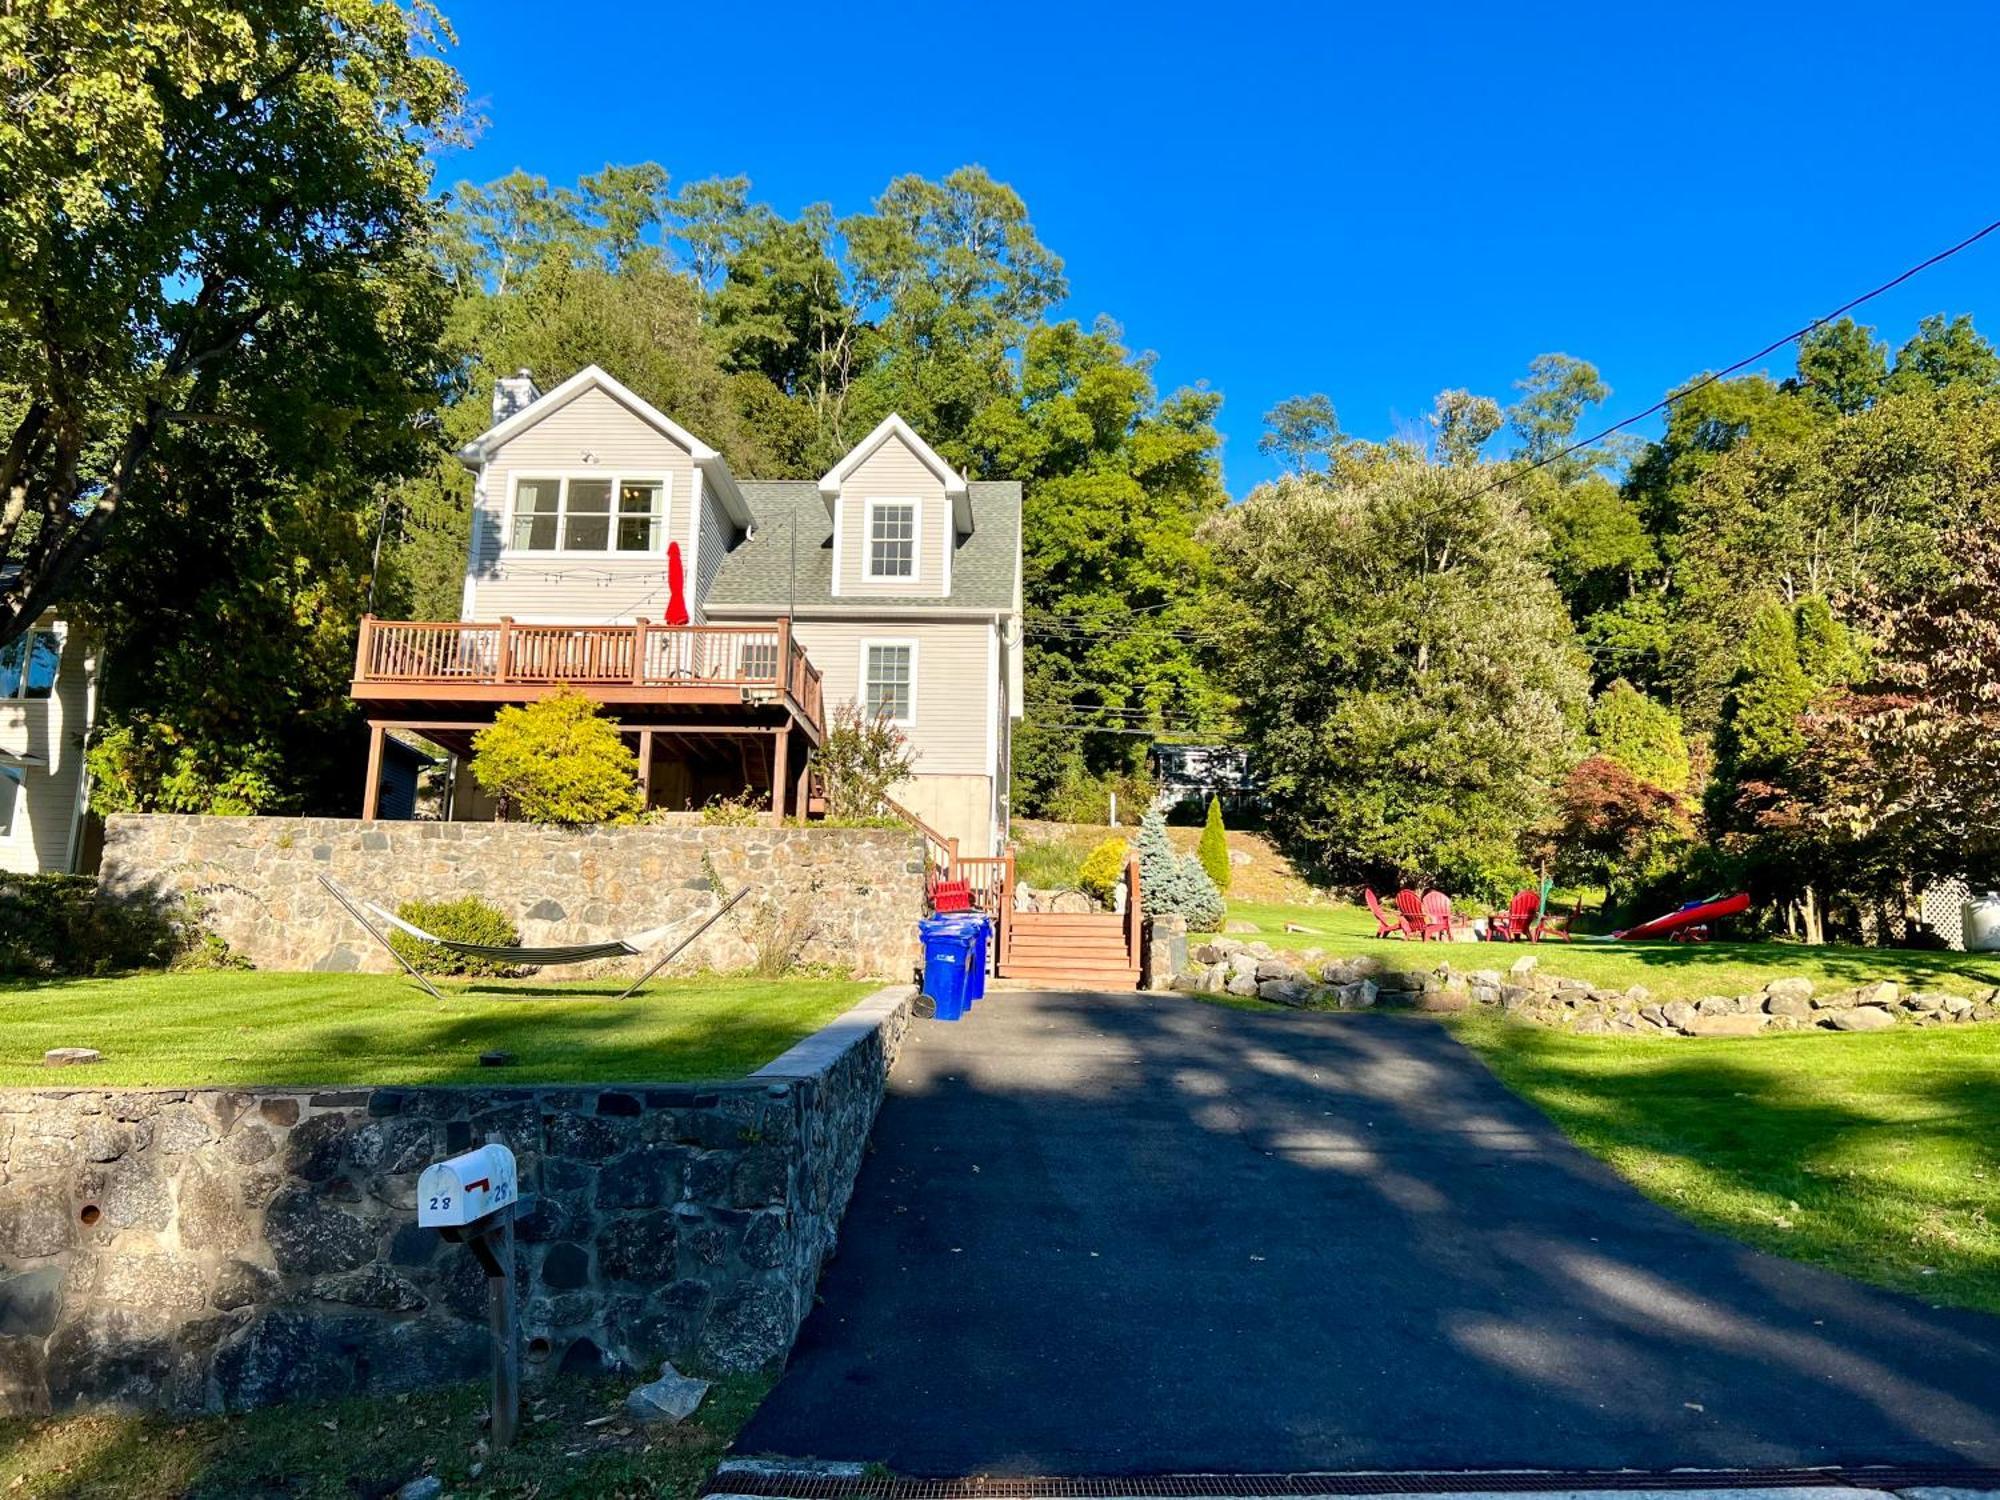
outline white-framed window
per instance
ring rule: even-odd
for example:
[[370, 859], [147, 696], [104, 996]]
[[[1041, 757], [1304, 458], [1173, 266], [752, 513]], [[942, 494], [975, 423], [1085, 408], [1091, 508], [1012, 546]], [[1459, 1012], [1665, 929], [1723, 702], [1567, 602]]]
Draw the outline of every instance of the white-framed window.
[[873, 581], [916, 581], [919, 577], [919, 505], [914, 499], [871, 498], [864, 502], [865, 537], [864, 578]]
[[665, 477], [590, 475], [528, 475], [515, 478], [510, 518], [506, 534], [507, 550], [514, 553], [659, 554], [665, 550], [669, 484]]
[[44, 700], [52, 697], [59, 670], [63, 639], [59, 631], [51, 629], [32, 630], [0, 650], [0, 700]]
[[910, 640], [865, 640], [861, 643], [860, 678], [862, 711], [870, 718], [883, 717], [900, 726], [907, 727], [916, 723], [915, 683], [918, 645]]
[[739, 672], [742, 679], [749, 682], [774, 682], [779, 678], [778, 643], [775, 638], [751, 638], [742, 643], [739, 655]]

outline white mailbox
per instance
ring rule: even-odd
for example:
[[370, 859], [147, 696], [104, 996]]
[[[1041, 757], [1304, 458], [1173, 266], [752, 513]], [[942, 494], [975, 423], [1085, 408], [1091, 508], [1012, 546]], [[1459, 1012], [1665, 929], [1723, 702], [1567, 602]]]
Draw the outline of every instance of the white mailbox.
[[489, 1144], [426, 1168], [418, 1181], [418, 1225], [442, 1229], [469, 1226], [517, 1202], [518, 1196], [516, 1165], [512, 1151], [502, 1144]]

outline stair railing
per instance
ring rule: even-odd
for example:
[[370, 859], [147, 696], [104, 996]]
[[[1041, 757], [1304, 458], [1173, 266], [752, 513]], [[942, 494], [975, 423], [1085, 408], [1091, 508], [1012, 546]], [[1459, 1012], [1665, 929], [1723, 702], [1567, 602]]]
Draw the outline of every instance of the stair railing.
[[1129, 966], [1136, 970], [1140, 968], [1140, 947], [1142, 939], [1141, 887], [1139, 858], [1135, 855], [1128, 859], [1125, 876], [1127, 894], [1126, 911], [1126, 945]]

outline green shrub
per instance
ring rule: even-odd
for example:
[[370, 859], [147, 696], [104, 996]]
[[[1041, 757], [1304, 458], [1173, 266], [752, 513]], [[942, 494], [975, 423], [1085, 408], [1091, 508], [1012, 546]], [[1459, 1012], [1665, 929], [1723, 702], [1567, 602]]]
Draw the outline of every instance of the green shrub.
[[1079, 888], [1107, 907], [1113, 903], [1115, 890], [1124, 877], [1129, 851], [1124, 839], [1113, 836], [1099, 843], [1082, 863], [1077, 878]]
[[566, 686], [527, 706], [501, 708], [494, 723], [474, 735], [471, 768], [476, 782], [497, 801], [502, 817], [572, 827], [635, 821], [643, 809], [638, 791], [638, 762], [613, 723], [602, 717], [592, 699]]
[[104, 895], [93, 877], [62, 875], [0, 875], [0, 974], [40, 976], [70, 975], [91, 976], [133, 969], [166, 967], [193, 950], [228, 952], [221, 940], [201, 931], [198, 907], [165, 899], [114, 900]]
[[1163, 816], [1151, 811], [1142, 819], [1138, 845], [1141, 867], [1141, 904], [1146, 913], [1183, 915], [1193, 932], [1212, 932], [1220, 929], [1225, 913], [1223, 898], [1195, 855], [1179, 855], [1170, 845]]
[[1100, 825], [1109, 821], [1112, 795], [1116, 794], [1118, 823], [1129, 826], [1136, 824], [1158, 794], [1157, 782], [1145, 774], [1107, 774], [1097, 776], [1082, 776], [1067, 781], [1050, 796], [1041, 815], [1058, 822]]
[[846, 702], [837, 707], [826, 728], [822, 744], [813, 751], [812, 762], [824, 790], [828, 817], [844, 820], [887, 815], [890, 789], [908, 776], [917, 758], [904, 733], [884, 714], [869, 719], [854, 702]]
[[[515, 923], [494, 905], [473, 896], [453, 901], [408, 901], [397, 908], [399, 918], [440, 938], [491, 946], [515, 946], [521, 941]], [[514, 977], [524, 971], [499, 961], [459, 953], [395, 929], [388, 934], [392, 949], [420, 973], [441, 976]]]
[[1062, 890], [1078, 888], [1086, 851], [1077, 841], [1057, 837], [1026, 841], [1016, 848], [1016, 882], [1041, 890]]
[[769, 809], [747, 791], [734, 797], [713, 796], [701, 809], [701, 820], [704, 826], [739, 827], [755, 826], [768, 817]]
[[1226, 834], [1219, 799], [1212, 796], [1208, 805], [1205, 826], [1197, 847], [1197, 857], [1203, 869], [1220, 893], [1226, 895], [1231, 883], [1232, 871]]

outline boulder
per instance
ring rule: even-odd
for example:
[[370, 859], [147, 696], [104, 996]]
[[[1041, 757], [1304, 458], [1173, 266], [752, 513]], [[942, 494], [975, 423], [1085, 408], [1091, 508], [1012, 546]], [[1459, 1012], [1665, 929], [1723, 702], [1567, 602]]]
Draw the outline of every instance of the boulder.
[[1941, 992], [1929, 991], [1915, 991], [1904, 997], [1902, 1001], [1903, 1006], [1910, 1011], [1924, 1013], [1934, 1013], [1942, 1011], [1948, 996]]
[[1232, 971], [1224, 985], [1224, 991], [1231, 995], [1242, 997], [1255, 997], [1258, 992], [1258, 982], [1252, 973], [1247, 973]]
[[1311, 1000], [1315, 987], [1300, 977], [1296, 978], [1276, 978], [1258, 982], [1254, 991], [1262, 999], [1303, 1009]]
[[678, 1423], [694, 1413], [710, 1388], [710, 1382], [681, 1375], [670, 1362], [662, 1363], [660, 1378], [639, 1387], [628, 1395], [625, 1404], [626, 1413], [638, 1421], [656, 1423]]
[[1775, 992], [1767, 989], [1764, 999], [1764, 1010], [1769, 1014], [1775, 1016], [1805, 1017], [1813, 1013], [1813, 1003], [1809, 995], [1801, 995], [1791, 992]]
[[1765, 1029], [1769, 1017], [1759, 1012], [1711, 1015], [1695, 1015], [1683, 1029], [1689, 1036], [1704, 1037], [1720, 1037], [1753, 1035]]
[[96, 1049], [78, 1046], [52, 1048], [45, 1052], [43, 1062], [46, 1067], [60, 1067], [92, 1064], [102, 1061], [102, 1054]]
[[1282, 960], [1274, 959], [1258, 963], [1255, 970], [1255, 976], [1261, 982], [1274, 980], [1295, 982], [1304, 981], [1307, 976], [1304, 970], [1295, 964]]
[[[1809, 978], [1801, 976], [1787, 976], [1770, 982], [1765, 987], [1765, 1009], [1775, 1014], [1803, 1014], [1802, 1010], [1795, 1007], [1808, 1005], [1815, 989], [1813, 983]], [[1781, 1000], [1786, 1003], [1783, 1007], [1771, 1005], [1771, 1000]]]
[[1190, 950], [1190, 957], [1194, 962], [1204, 965], [1212, 965], [1225, 961], [1229, 950], [1220, 942], [1212, 940], [1193, 945]]
[[1661, 1009], [1663, 1022], [1677, 1030], [1686, 1031], [1691, 1023], [1700, 1013], [1693, 1003], [1684, 1000], [1666, 1003]]
[[1624, 1001], [1636, 1010], [1646, 1005], [1651, 999], [1651, 992], [1646, 986], [1639, 984], [1633, 984], [1624, 993]]
[[1418, 1009], [1429, 1013], [1450, 1014], [1464, 1011], [1470, 1005], [1470, 987], [1461, 979], [1434, 980], [1418, 994], [1416, 1002]]
[[1831, 1013], [1825, 1017], [1826, 1023], [1836, 1030], [1855, 1032], [1877, 1031], [1894, 1027], [1897, 1023], [1894, 1013], [1880, 1006], [1866, 1005]]
[[1949, 995], [1944, 997], [1941, 1008], [1944, 1014], [1955, 1020], [1962, 1020], [1971, 1017], [1975, 1009], [1974, 1001], [1961, 996]]
[[1535, 972], [1539, 966], [1539, 957], [1529, 954], [1516, 959], [1509, 967], [1508, 973], [1517, 979], [1522, 978]]
[[1697, 1013], [1704, 1016], [1711, 1016], [1741, 1014], [1743, 1008], [1735, 998], [1718, 995], [1710, 995], [1699, 998], [1695, 1003]]
[[1901, 992], [1897, 982], [1882, 980], [1859, 986], [1853, 993], [1853, 1003], [1857, 1005], [1884, 1007], [1894, 1004]]
[[1088, 914], [1096, 912], [1100, 909], [1095, 901], [1083, 892], [1066, 890], [1056, 893], [1050, 900], [1046, 909], [1055, 913], [1074, 914]]

